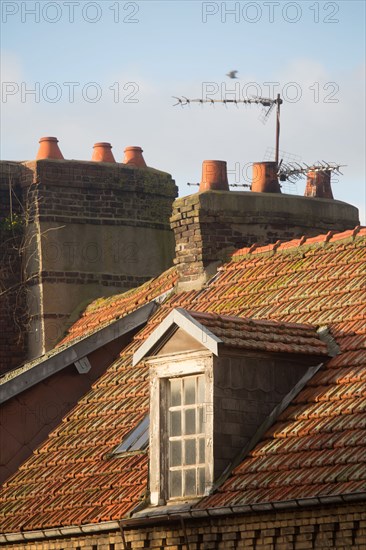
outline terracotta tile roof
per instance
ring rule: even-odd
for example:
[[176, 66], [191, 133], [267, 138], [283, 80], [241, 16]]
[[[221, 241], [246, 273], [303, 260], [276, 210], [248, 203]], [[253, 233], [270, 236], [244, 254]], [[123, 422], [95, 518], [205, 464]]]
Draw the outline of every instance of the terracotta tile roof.
[[147, 282], [139, 287], [123, 293], [106, 298], [101, 298], [94, 301], [87, 307], [78, 321], [72, 325], [67, 334], [57, 346], [61, 346], [88, 335], [135, 310], [140, 306], [155, 299], [172, 289], [177, 281], [177, 273], [174, 267], [159, 276]]
[[193, 317], [223, 341], [226, 346], [243, 349], [280, 353], [307, 354], [324, 356], [328, 356], [328, 349], [326, 344], [320, 340], [315, 327], [311, 325], [288, 323], [279, 323], [275, 321], [261, 320], [256, 320], [212, 313], [204, 313], [196, 311], [186, 311]]
[[[0, 494], [1, 510], [1, 530], [7, 532], [118, 519], [134, 508], [145, 495], [147, 480], [147, 455], [141, 454], [119, 458], [108, 458], [109, 453], [148, 411], [148, 370], [142, 362], [132, 368], [132, 355], [140, 344], [174, 307], [183, 307], [189, 310], [284, 322], [329, 326], [342, 351], [340, 355], [332, 358], [310, 381], [267, 433], [263, 440], [235, 470], [216, 494], [203, 500], [200, 506], [220, 506], [245, 502], [257, 502], [361, 491], [366, 489], [365, 451], [366, 401], [366, 312], [365, 305], [366, 233], [364, 229], [355, 235], [351, 232], [308, 240], [301, 244], [297, 241], [269, 249], [236, 254], [205, 290], [172, 295], [116, 361], [68, 415], [48, 439], [4, 486]], [[173, 270], [159, 278], [164, 289], [166, 277], [172, 277]], [[141, 304], [138, 289], [131, 300]], [[93, 307], [83, 319], [93, 314]]]
[[[202, 500], [197, 507], [201, 508], [296, 499], [309, 496], [332, 495], [366, 490], [366, 239], [366, 229], [361, 229], [356, 239], [351, 231], [335, 235], [323, 247], [324, 237], [311, 240], [311, 247], [307, 249], [308, 240], [297, 250], [286, 243], [279, 263], [279, 248], [271, 257], [272, 273], [265, 272], [264, 284], [259, 283], [261, 294], [256, 299], [251, 288], [259, 274], [258, 267], [269, 265], [269, 259], [263, 262], [263, 252], [268, 254], [268, 249], [256, 249], [245, 268], [242, 261], [228, 265], [221, 279], [223, 294], [230, 298], [231, 282], [236, 280], [236, 272], [240, 270], [248, 281], [245, 301], [236, 300], [242, 292], [235, 293], [234, 299], [240, 310], [239, 315], [248, 314], [249, 308], [254, 316], [261, 315], [265, 312], [268, 317], [284, 320], [329, 323], [342, 353], [328, 361], [325, 368], [317, 373], [267, 433], [263, 440], [237, 468], [215, 494]], [[222, 300], [215, 309], [225, 312], [229, 306]], [[243, 251], [234, 255], [236, 259], [242, 258]], [[289, 303], [285, 307], [284, 296], [288, 298]], [[209, 302], [212, 298], [208, 291], [206, 297]]]

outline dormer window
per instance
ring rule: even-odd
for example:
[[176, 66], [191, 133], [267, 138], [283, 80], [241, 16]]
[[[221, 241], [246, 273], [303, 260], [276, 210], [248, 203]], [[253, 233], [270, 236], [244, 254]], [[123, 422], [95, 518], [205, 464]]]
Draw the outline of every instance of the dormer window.
[[215, 482], [251, 444], [261, 429], [268, 429], [267, 422], [278, 414], [280, 404], [294, 388], [297, 392], [312, 371], [309, 367], [318, 367], [323, 358], [328, 356], [328, 348], [320, 338], [315, 327], [221, 316], [209, 313], [189, 312], [180, 308], [172, 311], [151, 334], [134, 354], [133, 363], [137, 363], [145, 357], [150, 371], [150, 465], [149, 472], [151, 505], [191, 505], [194, 500], [209, 494]]

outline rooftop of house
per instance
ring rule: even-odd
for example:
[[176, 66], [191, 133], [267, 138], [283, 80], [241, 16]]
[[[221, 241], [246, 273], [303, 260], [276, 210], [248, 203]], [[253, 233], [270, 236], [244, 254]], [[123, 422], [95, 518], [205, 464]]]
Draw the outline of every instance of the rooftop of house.
[[267, 328], [271, 326], [272, 345], [277, 333], [288, 351], [294, 350], [302, 334], [314, 341], [315, 328], [327, 326], [340, 349], [339, 355], [324, 360], [324, 365], [310, 380], [247, 456], [243, 457], [220, 487], [197, 505], [200, 509], [344, 494], [356, 494], [366, 490], [366, 310], [365, 306], [366, 244], [366, 228], [257, 248], [253, 246], [236, 252], [204, 289], [177, 293], [174, 289], [176, 282], [175, 270], [171, 269], [151, 284], [118, 296], [93, 302], [71, 329], [62, 344], [92, 332], [156, 297], [165, 295], [160, 308], [114, 362], [49, 437], [5, 484], [1, 492], [1, 531], [5, 533], [116, 520], [131, 512], [147, 498], [148, 452], [111, 457], [111, 452], [149, 411], [149, 372], [144, 360], [133, 365], [132, 356], [167, 316], [176, 308], [185, 308], [193, 318], [229, 344], [236, 340], [257, 341], [257, 331], [263, 335], [262, 342], [268, 344]]

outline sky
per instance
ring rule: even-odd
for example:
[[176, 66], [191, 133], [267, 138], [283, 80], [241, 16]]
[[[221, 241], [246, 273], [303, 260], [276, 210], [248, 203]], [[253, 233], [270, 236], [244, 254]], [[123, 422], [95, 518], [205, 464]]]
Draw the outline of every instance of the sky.
[[[101, 1], [9, 1], [1, 0], [1, 160], [29, 160], [35, 158], [40, 136], [56, 136], [65, 159], [91, 160], [93, 143], [104, 141], [112, 143], [115, 159], [122, 162], [124, 148], [133, 145], [142, 146], [147, 165], [171, 173], [182, 197], [198, 190], [186, 184], [200, 182], [203, 159], [227, 160], [229, 184], [250, 184], [252, 163], [273, 159], [275, 136], [275, 117], [273, 112], [262, 124], [260, 106], [208, 105], [174, 106], [175, 97], [219, 99], [240, 99], [257, 95], [273, 98], [279, 92], [283, 100], [281, 116], [280, 158], [311, 164], [320, 161], [340, 163], [343, 175], [334, 177], [332, 185], [335, 198], [359, 207], [361, 223], [365, 224], [366, 206], [365, 166], [365, 1], [244, 1], [216, 2], [156, 0], [134, 1], [105, 0]], [[285, 183], [283, 192], [304, 194], [305, 178], [294, 184]], [[231, 79], [225, 74], [237, 69], [238, 80]]]

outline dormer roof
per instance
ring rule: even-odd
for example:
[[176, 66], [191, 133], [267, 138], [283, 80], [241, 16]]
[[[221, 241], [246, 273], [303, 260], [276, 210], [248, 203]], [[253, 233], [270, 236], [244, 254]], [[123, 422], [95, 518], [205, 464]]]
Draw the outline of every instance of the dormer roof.
[[179, 307], [172, 310], [169, 314], [151, 334], [134, 354], [133, 359], [133, 366], [146, 356], [150, 355], [180, 328], [187, 334], [196, 340], [197, 344], [206, 348], [217, 356], [219, 352], [219, 347], [225, 347], [264, 352], [302, 354], [320, 356], [327, 356], [331, 354], [326, 344], [320, 337], [326, 332], [326, 327], [318, 331], [315, 326], [307, 324], [298, 324], [221, 315], [207, 312], [191, 311]]

